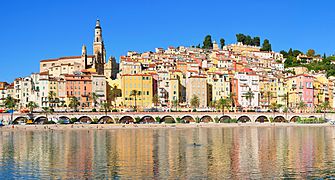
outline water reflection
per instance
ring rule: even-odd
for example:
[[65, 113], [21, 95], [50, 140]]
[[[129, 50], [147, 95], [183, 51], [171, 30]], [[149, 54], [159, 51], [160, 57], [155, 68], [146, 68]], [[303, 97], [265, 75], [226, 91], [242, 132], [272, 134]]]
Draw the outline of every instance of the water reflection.
[[110, 130], [73, 130], [47, 132], [41, 131], [0, 132], [0, 173], [3, 178], [44, 178], [99, 179], [103, 178], [160, 179], [174, 178], [199, 179], [209, 178], [222, 179], [239, 179], [243, 177], [256, 178], [266, 178], [281, 177], [304, 178], [327, 177], [335, 175], [335, 132], [333, 127], [237, 127], [235, 128], [205, 128], [183, 129], [132, 129]]

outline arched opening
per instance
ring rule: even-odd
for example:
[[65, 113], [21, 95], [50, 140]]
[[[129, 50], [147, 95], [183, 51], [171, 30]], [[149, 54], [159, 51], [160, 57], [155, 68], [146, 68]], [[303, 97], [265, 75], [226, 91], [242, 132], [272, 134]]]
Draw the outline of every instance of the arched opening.
[[240, 122], [244, 123], [249, 122], [251, 122], [251, 119], [247, 116], [242, 116], [240, 117], [239, 117], [237, 121]]
[[308, 118], [316, 120], [318, 118], [314, 116], [311, 116]]
[[162, 122], [167, 123], [175, 123], [175, 121], [173, 117], [171, 116], [164, 116], [160, 121], [160, 123], [164, 123]]
[[92, 121], [93, 120], [89, 117], [87, 116], [83, 116], [79, 118], [78, 121], [84, 123], [91, 123]]
[[256, 120], [256, 122], [264, 123], [265, 122], [269, 122], [268, 118], [265, 116], [259, 116]]
[[48, 122], [48, 118], [43, 116], [36, 118], [34, 122], [34, 124], [47, 124]]
[[114, 124], [114, 120], [110, 117], [108, 116], [105, 116], [101, 117], [98, 121], [99, 124]]
[[287, 120], [282, 116], [278, 116], [274, 118], [274, 122], [287, 122]]
[[297, 122], [300, 117], [298, 116], [293, 116], [290, 120], [290, 122]]
[[228, 122], [231, 120], [232, 120], [230, 116], [225, 115], [223, 116], [219, 119], [220, 124], [221, 123]]
[[28, 120], [28, 118], [24, 117], [18, 117], [13, 120], [13, 124], [15, 124], [26, 123]]
[[213, 122], [213, 120], [210, 116], [206, 115], [207, 116], [203, 116], [200, 120], [200, 122], [206, 123]]
[[70, 118], [69, 118], [65, 116], [62, 116], [58, 118], [58, 122], [61, 124], [69, 124], [70, 122]]
[[134, 123], [134, 119], [130, 116], [123, 116], [119, 121], [119, 123], [124, 124]]
[[146, 124], [155, 123], [156, 122], [154, 118], [150, 116], [145, 116], [141, 118], [141, 119], [138, 123], [142, 124]]
[[188, 116], [185, 116], [181, 118], [181, 122], [186, 123], [195, 122], [194, 118], [192, 116], [186, 115]]

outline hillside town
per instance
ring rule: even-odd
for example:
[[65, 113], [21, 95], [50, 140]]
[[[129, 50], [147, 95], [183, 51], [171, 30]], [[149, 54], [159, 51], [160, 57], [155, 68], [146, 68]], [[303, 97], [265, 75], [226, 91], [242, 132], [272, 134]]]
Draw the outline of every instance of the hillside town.
[[[280, 52], [264, 51], [261, 46], [245, 45], [241, 42], [221, 46], [213, 40], [211, 48], [190, 47], [178, 46], [180, 47], [157, 48], [153, 51], [143, 53], [131, 51], [119, 58], [119, 64], [115, 57], [106, 58], [106, 51], [102, 34], [102, 28], [98, 19], [94, 31], [93, 54], [89, 56], [86, 45], [82, 46], [80, 55], [55, 58], [40, 61], [40, 71], [25, 77], [18, 77], [12, 82], [0, 82], [0, 104], [2, 111], [6, 110], [5, 102], [8, 97], [12, 97], [16, 102], [15, 109], [22, 112], [29, 111], [29, 102], [36, 102], [36, 110], [41, 110], [45, 107], [51, 108], [55, 111], [71, 111], [75, 109], [81, 111], [99, 111], [107, 106], [111, 109], [135, 111], [160, 110], [169, 111], [213, 111], [217, 110], [230, 111], [246, 111], [267, 112], [271, 111], [290, 112], [316, 112], [326, 104], [329, 105], [329, 109], [335, 109], [335, 91], [334, 87], [335, 77], [327, 77], [324, 72], [313, 72], [304, 67], [296, 67], [284, 68], [285, 59]], [[305, 62], [322, 61], [322, 57], [310, 57], [299, 53], [297, 58], [307, 60]]]

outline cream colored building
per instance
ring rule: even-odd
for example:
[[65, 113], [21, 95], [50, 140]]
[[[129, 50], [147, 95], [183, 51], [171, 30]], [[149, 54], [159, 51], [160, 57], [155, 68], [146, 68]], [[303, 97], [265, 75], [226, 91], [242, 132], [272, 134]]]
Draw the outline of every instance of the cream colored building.
[[186, 98], [188, 106], [191, 107], [191, 100], [193, 96], [194, 95], [198, 96], [200, 101], [199, 106], [199, 108], [206, 108], [207, 106], [207, 80], [206, 76], [192, 76], [186, 79]]
[[93, 45], [93, 55], [87, 55], [87, 50], [85, 45], [82, 46], [82, 52], [80, 56], [73, 56], [63, 57], [54, 59], [40, 60], [40, 72], [48, 72], [50, 76], [57, 77], [61, 75], [69, 74], [73, 74], [79, 72], [83, 69], [88, 69], [93, 68], [95, 72], [96, 72], [100, 75], [104, 75], [104, 66], [106, 62], [106, 53], [102, 36], [102, 31], [99, 20], [97, 20], [95, 28], [94, 40]]

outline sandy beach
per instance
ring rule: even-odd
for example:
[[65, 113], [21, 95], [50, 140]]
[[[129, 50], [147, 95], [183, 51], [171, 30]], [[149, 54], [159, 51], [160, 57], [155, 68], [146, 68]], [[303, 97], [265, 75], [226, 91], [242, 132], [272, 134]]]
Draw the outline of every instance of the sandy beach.
[[58, 131], [71, 130], [105, 130], [126, 129], [140, 129], [157, 128], [155, 129], [162, 128], [217, 128], [250, 127], [329, 127], [333, 127], [329, 123], [317, 124], [309, 124], [287, 123], [193, 123], [191, 124], [74, 124], [62, 125], [58, 124], [38, 125], [24, 125], [4, 126], [0, 128], [0, 131], [47, 131], [54, 130]]

